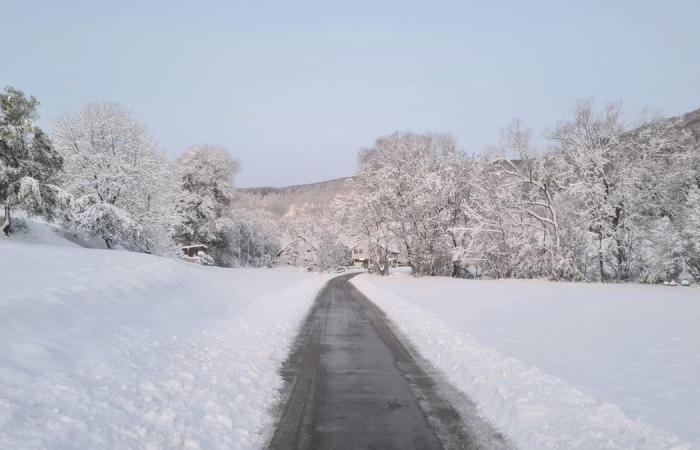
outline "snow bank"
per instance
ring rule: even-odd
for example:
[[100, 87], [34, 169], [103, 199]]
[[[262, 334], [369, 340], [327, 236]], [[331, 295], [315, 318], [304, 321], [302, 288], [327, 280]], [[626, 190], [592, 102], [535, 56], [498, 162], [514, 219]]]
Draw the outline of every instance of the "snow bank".
[[361, 275], [352, 282], [387, 313], [396, 325], [415, 345], [422, 355], [445, 373], [450, 382], [477, 402], [480, 412], [523, 449], [555, 448], [570, 449], [611, 448], [659, 449], [668, 448], [700, 448], [700, 326], [700, 289], [633, 285], [607, 285], [521, 281], [477, 281], [440, 278], [383, 277]]
[[237, 270], [203, 267], [178, 261], [134, 253], [32, 244], [0, 238], [0, 448], [258, 448], [263, 444], [273, 422], [269, 411], [282, 384], [277, 371], [286, 356], [296, 331], [316, 295], [329, 276], [290, 270]]
[[46, 222], [39, 218], [29, 218], [20, 211], [16, 213], [13, 223], [14, 230], [12, 235], [9, 239], [2, 236], [2, 238], [10, 242], [17, 241], [38, 244], [66, 247], [80, 247], [89, 248], [106, 249], [105, 241], [99, 239], [89, 238], [82, 234], [75, 231], [67, 231], [55, 225]]

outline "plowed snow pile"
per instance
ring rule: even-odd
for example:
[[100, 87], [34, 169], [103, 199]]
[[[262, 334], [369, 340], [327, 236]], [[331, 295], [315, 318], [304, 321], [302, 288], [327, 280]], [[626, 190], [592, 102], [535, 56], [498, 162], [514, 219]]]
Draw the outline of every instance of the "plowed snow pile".
[[64, 246], [35, 244], [0, 238], [0, 448], [259, 448], [271, 429], [270, 407], [282, 382], [277, 373], [280, 362], [284, 360], [299, 325], [327, 276], [296, 271], [271, 269], [250, 270], [203, 267], [171, 259], [119, 251], [83, 249], [69, 243]]
[[413, 343], [420, 353], [445, 374], [449, 382], [473, 399], [481, 413], [522, 449], [554, 448], [569, 449], [618, 448], [632, 449], [700, 448], [700, 289], [627, 284], [617, 285], [554, 283], [543, 281], [482, 281], [400, 276], [383, 277], [363, 275], [351, 281], [366, 295], [385, 311], [398, 329]]

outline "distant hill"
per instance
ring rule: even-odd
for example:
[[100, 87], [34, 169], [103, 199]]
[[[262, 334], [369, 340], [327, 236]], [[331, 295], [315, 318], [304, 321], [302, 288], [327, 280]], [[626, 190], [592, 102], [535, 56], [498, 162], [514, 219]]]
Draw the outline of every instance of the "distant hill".
[[270, 187], [264, 187], [242, 188], [238, 189], [244, 205], [255, 209], [264, 209], [278, 217], [290, 217], [305, 213], [315, 213], [325, 211], [335, 197], [345, 189], [345, 183], [353, 177], [346, 177], [308, 184], [288, 186], [280, 188]]
[[[325, 211], [336, 196], [344, 191], [346, 182], [353, 177], [345, 177], [319, 182], [278, 188], [274, 187], [262, 187], [242, 188], [238, 189], [244, 206], [256, 209], [265, 209], [277, 217], [292, 217], [304, 213], [319, 213]], [[700, 143], [700, 108], [681, 116], [696, 140]]]
[[688, 127], [697, 141], [700, 141], [700, 108], [693, 111], [685, 114], [682, 117]]

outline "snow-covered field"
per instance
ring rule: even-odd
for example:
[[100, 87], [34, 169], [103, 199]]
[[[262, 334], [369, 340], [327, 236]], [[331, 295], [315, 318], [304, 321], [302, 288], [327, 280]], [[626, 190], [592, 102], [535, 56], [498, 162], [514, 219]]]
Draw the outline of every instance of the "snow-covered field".
[[203, 267], [179, 261], [140, 254], [82, 248], [54, 234], [46, 226], [34, 224], [28, 240], [44, 243], [38, 244], [0, 237], [0, 448], [150, 448], [256, 448], [262, 445], [272, 426], [271, 408], [282, 383], [277, 372], [289, 349], [297, 329], [317, 293], [329, 276], [290, 270], [244, 270]]
[[382, 308], [425, 357], [444, 373], [449, 381], [476, 401], [480, 412], [522, 449], [555, 448], [568, 449], [615, 448], [655, 449], [672, 448], [700, 448], [700, 289], [680, 287], [554, 283], [543, 281], [480, 281], [399, 276], [382, 277], [361, 274], [352, 282]]

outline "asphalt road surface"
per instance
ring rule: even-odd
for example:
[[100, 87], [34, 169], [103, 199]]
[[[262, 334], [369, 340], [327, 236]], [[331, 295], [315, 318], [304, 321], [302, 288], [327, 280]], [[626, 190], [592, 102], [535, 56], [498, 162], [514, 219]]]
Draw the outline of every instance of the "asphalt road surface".
[[444, 398], [446, 391], [426, 367], [426, 363], [398, 338], [383, 313], [347, 281], [354, 275], [346, 275], [331, 280], [318, 295], [314, 306], [297, 338], [297, 342], [282, 371], [285, 382], [283, 396], [286, 400], [280, 407], [278, 424], [269, 444], [269, 449], [454, 449], [503, 448], [509, 446], [495, 430], [475, 417], [464, 418], [464, 407], [461, 414]]

